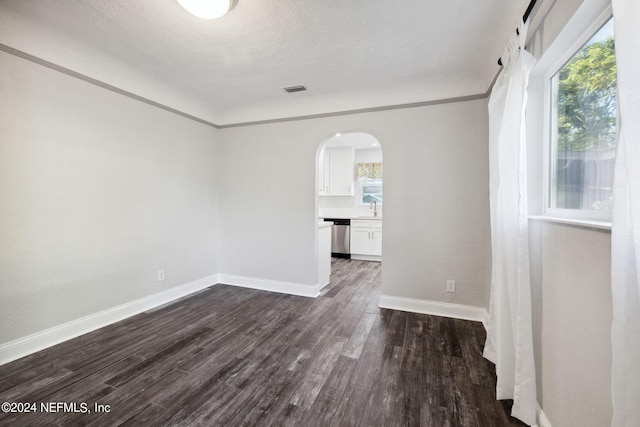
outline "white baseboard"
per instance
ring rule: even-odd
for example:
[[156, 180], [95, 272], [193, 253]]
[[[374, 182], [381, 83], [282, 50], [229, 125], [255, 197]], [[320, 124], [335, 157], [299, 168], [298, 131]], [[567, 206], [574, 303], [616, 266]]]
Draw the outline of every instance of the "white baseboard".
[[433, 315], [475, 321], [484, 321], [486, 314], [486, 310], [479, 307], [455, 304], [418, 299], [381, 295], [379, 303], [379, 308], [384, 308], [417, 313]]
[[356, 260], [372, 261], [376, 262], [380, 262], [382, 261], [382, 257], [381, 256], [369, 255], [357, 255], [351, 254], [351, 259]]
[[536, 413], [536, 419], [538, 426], [539, 427], [552, 427], [552, 426], [539, 404], [537, 402]]
[[320, 293], [321, 286], [317, 285], [306, 285], [295, 283], [253, 278], [226, 274], [218, 274], [218, 283], [248, 288], [288, 294], [300, 296], [316, 298]]
[[212, 275], [130, 302], [87, 316], [0, 345], [0, 365], [4, 364], [95, 330], [178, 299], [218, 283], [217, 275]]

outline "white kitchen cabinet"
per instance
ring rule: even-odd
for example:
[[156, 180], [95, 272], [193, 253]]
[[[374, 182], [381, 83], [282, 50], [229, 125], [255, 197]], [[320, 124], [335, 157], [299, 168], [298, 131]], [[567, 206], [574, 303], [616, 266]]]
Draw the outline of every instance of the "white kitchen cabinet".
[[372, 230], [372, 247], [371, 245], [372, 254], [375, 255], [381, 256], [382, 254], [382, 232], [381, 227], [380, 229], [376, 229]]
[[352, 221], [351, 229], [350, 234], [350, 254], [370, 254], [371, 248], [370, 230], [367, 228], [355, 228]]
[[352, 147], [338, 147], [334, 148], [326, 148], [320, 153], [319, 166], [319, 195], [324, 196], [353, 196], [354, 186], [354, 152]]
[[382, 256], [382, 220], [359, 220], [351, 219], [351, 247], [350, 251], [352, 255]]

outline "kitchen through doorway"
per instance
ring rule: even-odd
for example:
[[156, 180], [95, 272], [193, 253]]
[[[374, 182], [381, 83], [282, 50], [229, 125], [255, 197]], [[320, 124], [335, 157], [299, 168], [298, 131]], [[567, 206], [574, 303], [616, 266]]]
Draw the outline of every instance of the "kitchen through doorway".
[[331, 257], [374, 262], [382, 262], [383, 202], [383, 152], [379, 140], [371, 134], [363, 132], [338, 132], [319, 145], [316, 160], [316, 195], [317, 217], [320, 223], [331, 223]]

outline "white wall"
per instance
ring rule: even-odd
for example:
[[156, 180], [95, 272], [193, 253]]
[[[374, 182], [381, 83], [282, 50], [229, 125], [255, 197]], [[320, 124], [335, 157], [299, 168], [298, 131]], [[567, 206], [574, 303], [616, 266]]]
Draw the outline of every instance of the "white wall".
[[[130, 99], [0, 51], [0, 215], [0, 344], [216, 273], [218, 250], [218, 130]], [[155, 271], [165, 268], [166, 281], [157, 283]]]
[[354, 162], [357, 166], [358, 163], [368, 163], [383, 162], [383, 157], [381, 148], [374, 148], [372, 149], [356, 149], [354, 156]]
[[538, 390], [538, 401], [553, 427], [591, 426], [596, 427], [610, 425], [612, 413], [611, 394], [611, 307], [610, 262], [611, 251], [610, 234], [605, 231], [592, 230], [564, 225], [530, 221], [530, 238], [534, 294], [537, 298], [534, 310], [538, 321], [535, 330], [536, 339]]
[[[223, 129], [221, 135], [220, 177], [223, 182], [221, 204], [221, 234], [220, 273], [289, 282], [310, 286], [315, 284], [315, 162], [318, 146], [337, 132], [368, 132], [380, 141], [384, 155], [384, 170], [383, 294], [484, 307], [490, 252], [489, 247], [487, 125], [486, 99], [434, 106]], [[457, 279], [458, 293], [444, 293], [446, 278]]]

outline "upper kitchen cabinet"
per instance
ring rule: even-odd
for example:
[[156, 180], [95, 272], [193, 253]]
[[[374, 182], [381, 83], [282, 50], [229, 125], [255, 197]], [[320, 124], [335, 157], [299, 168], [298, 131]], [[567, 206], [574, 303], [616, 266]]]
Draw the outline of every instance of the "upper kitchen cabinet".
[[319, 196], [354, 196], [354, 151], [353, 147], [336, 147], [334, 148], [326, 148], [320, 153], [319, 164]]

